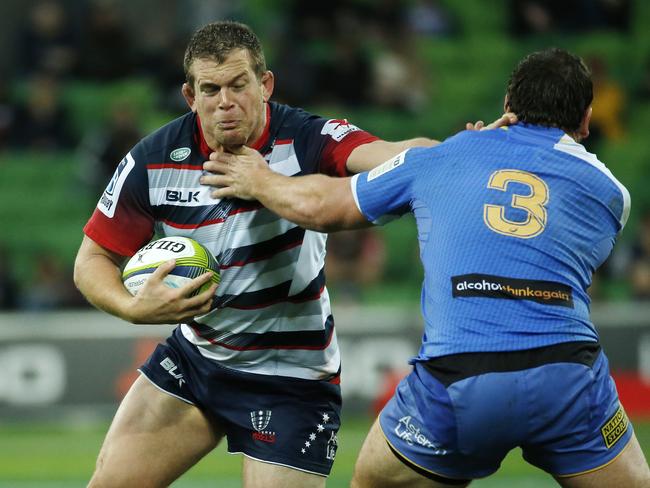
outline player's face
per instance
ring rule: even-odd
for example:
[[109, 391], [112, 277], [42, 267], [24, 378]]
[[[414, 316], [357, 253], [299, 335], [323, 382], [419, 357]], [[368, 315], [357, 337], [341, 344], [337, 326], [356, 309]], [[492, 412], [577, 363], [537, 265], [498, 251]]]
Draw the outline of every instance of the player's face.
[[222, 64], [210, 59], [195, 59], [190, 68], [194, 78], [194, 86], [183, 85], [183, 93], [192, 110], [199, 114], [205, 140], [211, 148], [229, 147], [253, 143], [262, 135], [266, 121], [265, 103], [269, 98], [273, 89], [273, 74], [269, 71], [265, 72], [259, 80], [255, 74], [251, 65], [250, 58], [246, 50], [241, 49], [232, 52]]

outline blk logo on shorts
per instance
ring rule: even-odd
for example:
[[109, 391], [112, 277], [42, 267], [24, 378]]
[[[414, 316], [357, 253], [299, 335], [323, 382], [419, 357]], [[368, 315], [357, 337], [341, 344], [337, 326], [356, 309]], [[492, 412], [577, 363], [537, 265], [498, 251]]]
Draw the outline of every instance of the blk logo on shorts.
[[178, 380], [179, 387], [182, 387], [185, 382], [184, 378], [182, 373], [177, 373], [178, 367], [169, 357], [165, 357], [159, 364], [173, 377]]
[[250, 416], [252, 425], [255, 430], [252, 434], [252, 438], [263, 442], [272, 443], [276, 442], [276, 433], [271, 431], [265, 430], [271, 420], [272, 412], [271, 410], [259, 410], [255, 411], [251, 411]]

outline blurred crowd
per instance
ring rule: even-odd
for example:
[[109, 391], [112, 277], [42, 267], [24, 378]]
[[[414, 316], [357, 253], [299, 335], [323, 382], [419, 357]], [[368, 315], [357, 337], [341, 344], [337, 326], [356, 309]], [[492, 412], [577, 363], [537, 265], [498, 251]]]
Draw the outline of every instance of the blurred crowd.
[[[370, 108], [415, 116], [430, 107], [436, 81], [418, 55], [418, 46], [422, 41], [463, 37], [466, 27], [447, 2], [436, 0], [332, 0], [328, 2], [284, 1], [280, 12], [262, 26], [250, 21], [247, 15], [248, 2], [185, 0], [144, 1], [140, 7], [122, 0], [88, 0], [83, 2], [40, 0], [29, 3], [14, 30], [14, 60], [0, 78], [0, 151], [71, 151], [80, 160], [78, 176], [97, 196], [124, 155], [151, 127], [143, 128], [142, 115], [126, 98], [115, 97], [102, 125], [79, 130], [63, 94], [66, 85], [81, 82], [107, 84], [134, 78], [150, 80], [155, 94], [155, 109], [164, 123], [187, 110], [179, 90], [183, 80], [182, 57], [187, 40], [195, 28], [212, 20], [230, 18], [251, 23], [263, 40], [270, 68], [277, 77], [275, 100], [298, 106], [325, 107], [345, 118], [347, 109]], [[603, 29], [628, 35], [632, 17], [632, 0], [579, 0], [569, 3], [556, 0], [502, 0], [507, 3], [509, 35], [515, 38]], [[33, 276], [19, 281], [12, 265], [11, 250], [0, 247], [0, 309], [44, 310], [86, 305], [72, 285], [70, 257], [45, 252], [33, 258]], [[365, 288], [382, 283], [390, 257], [381, 232], [372, 229], [331, 235], [329, 243], [327, 277], [339, 300], [363, 301]], [[588, 148], [596, 153], [603, 142], [621, 140], [626, 134], [625, 113], [631, 100], [603, 58], [595, 54], [587, 60], [593, 72], [596, 97]], [[604, 280], [624, 280], [632, 298], [650, 301], [650, 208], [640, 220], [635, 235], [601, 274]], [[649, 69], [634, 96], [650, 98], [650, 62]], [[599, 278], [593, 296], [608, 298]]]

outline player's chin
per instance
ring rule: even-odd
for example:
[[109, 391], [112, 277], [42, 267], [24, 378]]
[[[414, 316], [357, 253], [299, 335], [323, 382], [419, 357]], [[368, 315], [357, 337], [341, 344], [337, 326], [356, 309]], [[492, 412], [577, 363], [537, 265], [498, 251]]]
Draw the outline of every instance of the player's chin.
[[225, 147], [232, 147], [241, 146], [245, 144], [247, 140], [247, 137], [237, 130], [233, 130], [229, 131], [222, 131], [219, 135], [218, 139], [220, 144]]

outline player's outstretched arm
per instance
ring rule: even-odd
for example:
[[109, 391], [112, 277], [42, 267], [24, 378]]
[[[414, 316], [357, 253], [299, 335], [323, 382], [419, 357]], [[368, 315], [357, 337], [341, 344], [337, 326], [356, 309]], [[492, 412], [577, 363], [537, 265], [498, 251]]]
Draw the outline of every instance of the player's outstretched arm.
[[[395, 156], [405, 150], [414, 147], [433, 147], [441, 142], [436, 140], [421, 137], [395, 142], [390, 142], [382, 140], [378, 140], [365, 144], [359, 146], [352, 151], [349, 156], [346, 165], [347, 170], [352, 173], [357, 173], [370, 170]], [[516, 115], [512, 113], [504, 113], [503, 115], [491, 123], [487, 125], [481, 120], [474, 123], [469, 122], [465, 125], [467, 130], [487, 130], [494, 129], [515, 124], [518, 121]]]
[[75, 260], [74, 280], [77, 287], [91, 304], [98, 308], [129, 322], [139, 324], [178, 323], [209, 312], [217, 284], [195, 297], [188, 296], [195, 290], [211, 279], [211, 273], [206, 273], [196, 278], [181, 288], [173, 289], [163, 283], [164, 277], [176, 266], [173, 260], [159, 266], [135, 297], [130, 294], [123, 285], [120, 268], [125, 258], [102, 247], [85, 235]]
[[298, 177], [289, 177], [273, 172], [258, 152], [248, 147], [241, 147], [237, 154], [225, 153], [213, 153], [204, 164], [204, 169], [213, 174], [201, 178], [201, 183], [217, 187], [212, 193], [213, 198], [239, 198], [259, 201], [266, 207], [281, 216], [306, 228], [323, 232], [354, 228], [371, 225], [359, 211], [354, 200], [350, 185], [350, 178], [335, 178], [322, 175], [313, 175]]

